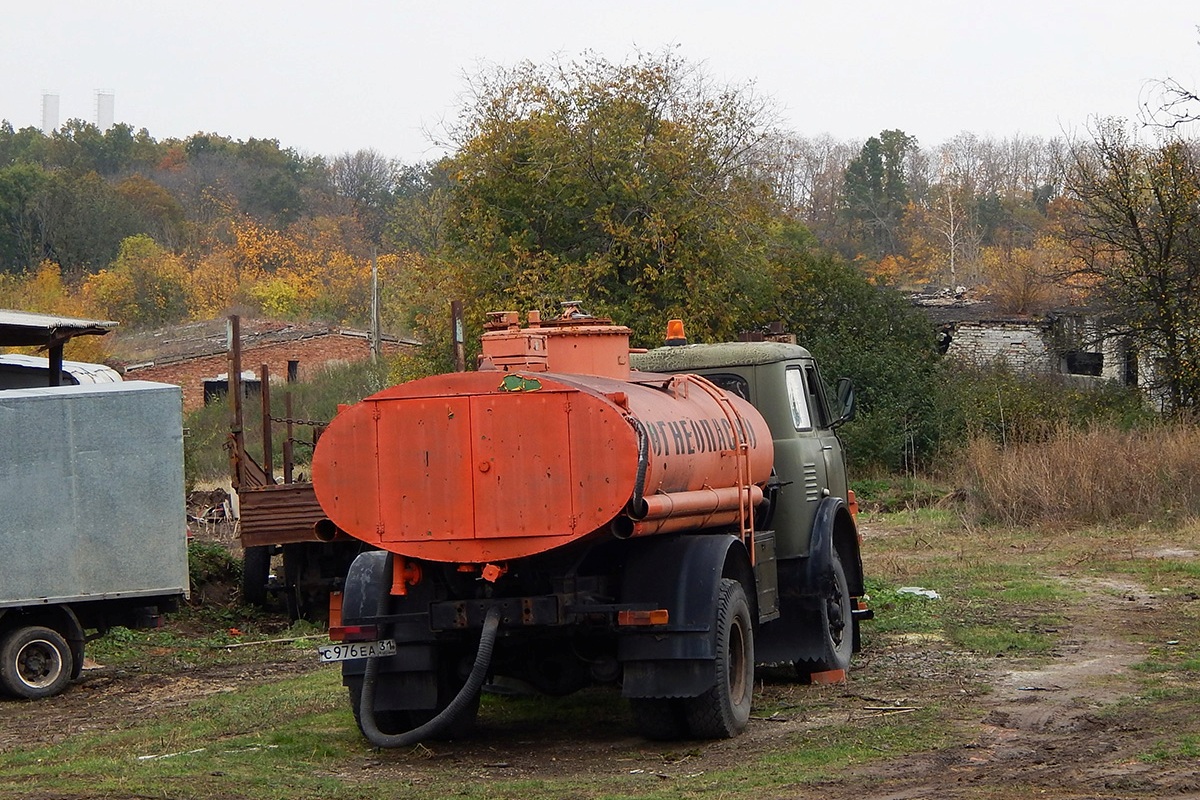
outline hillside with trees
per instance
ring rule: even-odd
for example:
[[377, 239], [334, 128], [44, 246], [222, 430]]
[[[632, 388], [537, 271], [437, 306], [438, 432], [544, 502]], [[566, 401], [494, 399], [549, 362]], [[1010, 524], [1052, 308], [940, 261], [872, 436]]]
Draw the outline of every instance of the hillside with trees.
[[770, 103], [747, 86], [718, 86], [702, 68], [667, 54], [642, 54], [619, 64], [599, 58], [492, 69], [474, 77], [450, 137], [450, 155], [430, 163], [402, 164], [372, 149], [332, 156], [303, 155], [275, 140], [237, 141], [212, 132], [162, 141], [120, 123], [105, 131], [76, 119], [51, 134], [0, 123], [0, 306], [114, 319], [135, 329], [239, 312], [290, 320], [314, 319], [366, 327], [370, 312], [372, 263], [379, 270], [384, 328], [428, 342], [426, 370], [447, 365], [446, 309], [451, 299], [462, 298], [475, 331], [489, 309], [553, 308], [571, 298], [634, 329], [638, 345], [653, 346], [667, 317], [682, 315], [694, 340], [725, 338], [781, 321], [835, 368], [860, 382], [866, 428], [905, 439], [883, 445], [890, 452], [933, 451], [937, 437], [927, 400], [942, 386], [932, 328], [904, 297], [915, 290], [988, 296], [1006, 314], [1037, 314], [1061, 305], [1102, 302], [1125, 311], [1120, 331], [1165, 354], [1172, 365], [1172, 407], [1191, 408], [1200, 400], [1200, 334], [1193, 329], [1200, 263], [1198, 145], [1164, 128], [1152, 144], [1136, 139], [1120, 121], [1101, 121], [1091, 139], [984, 138], [965, 131], [947, 142], [929, 144], [902, 130], [884, 130], [861, 141], [800, 137], [778, 127]]

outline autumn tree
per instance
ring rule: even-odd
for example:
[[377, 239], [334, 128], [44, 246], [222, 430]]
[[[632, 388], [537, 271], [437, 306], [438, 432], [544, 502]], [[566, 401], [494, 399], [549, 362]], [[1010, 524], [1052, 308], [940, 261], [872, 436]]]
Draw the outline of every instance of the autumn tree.
[[158, 245], [148, 236], [138, 235], [127, 238], [121, 245], [119, 254], [109, 268], [89, 277], [84, 285], [84, 295], [99, 312], [108, 318], [135, 327], [155, 327], [182, 320], [187, 317], [187, 272], [180, 258]]
[[1062, 279], [1073, 270], [1073, 262], [1062, 238], [1047, 234], [1040, 237], [1029, 246], [1015, 247], [990, 246], [982, 248], [980, 263], [989, 296], [1001, 312], [1008, 314], [1043, 314], [1055, 306], [1069, 305], [1081, 299], [1072, 292], [1073, 287]]
[[581, 62], [540, 67], [529, 63], [480, 75], [455, 136], [459, 149], [453, 157], [448, 239], [457, 257], [471, 271], [477, 315], [487, 306], [545, 308], [577, 296], [596, 312], [611, 314], [631, 324], [643, 340], [658, 338], [661, 321], [670, 313], [689, 317], [696, 335], [726, 337], [736, 333], [739, 318], [752, 303], [774, 204], [756, 169], [764, 136], [766, 106], [746, 90], [714, 86], [703, 72], [668, 53], [617, 64], [592, 55]]
[[1200, 250], [1200, 161], [1195, 143], [1171, 138], [1152, 146], [1139, 143], [1121, 122], [1109, 121], [1099, 124], [1092, 142], [1074, 147], [1066, 189], [1076, 205], [1076, 217], [1068, 223], [1068, 236], [1081, 263], [1075, 274], [1092, 283], [1098, 295], [1114, 313], [1111, 334], [1127, 337], [1145, 359], [1152, 359], [1158, 366], [1150, 380], [1172, 411], [1200, 407]]

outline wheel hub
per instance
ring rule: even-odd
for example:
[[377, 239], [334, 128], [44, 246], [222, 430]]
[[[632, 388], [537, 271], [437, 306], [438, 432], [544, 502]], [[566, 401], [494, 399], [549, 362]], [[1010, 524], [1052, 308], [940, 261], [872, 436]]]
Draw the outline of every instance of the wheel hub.
[[62, 670], [62, 661], [57, 651], [49, 642], [41, 641], [28, 642], [18, 653], [17, 658], [18, 672], [23, 682], [32, 687], [45, 688], [53, 683]]

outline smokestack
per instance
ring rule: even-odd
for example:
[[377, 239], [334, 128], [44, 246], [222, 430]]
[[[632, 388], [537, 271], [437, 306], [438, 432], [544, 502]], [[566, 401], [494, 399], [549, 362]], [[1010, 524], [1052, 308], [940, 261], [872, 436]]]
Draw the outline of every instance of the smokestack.
[[42, 98], [42, 132], [47, 136], [51, 134], [58, 128], [59, 112], [59, 95], [52, 93], [43, 93]]
[[97, 128], [103, 133], [113, 126], [114, 122], [115, 97], [112, 90], [96, 90], [96, 120]]

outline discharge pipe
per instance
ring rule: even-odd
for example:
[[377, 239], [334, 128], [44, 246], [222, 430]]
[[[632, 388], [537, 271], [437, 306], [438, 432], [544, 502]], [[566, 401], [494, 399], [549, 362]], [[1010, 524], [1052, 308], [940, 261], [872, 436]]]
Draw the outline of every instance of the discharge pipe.
[[[393, 748], [411, 746], [435, 736], [448, 728], [466, 711], [480, 691], [488, 673], [501, 615], [500, 606], [492, 606], [486, 614], [477, 654], [471, 671], [464, 685], [447, 706], [431, 720], [409, 731], [398, 734], [386, 734], [379, 730], [375, 716], [374, 704], [380, 656], [372, 657], [367, 660], [360, 699], [359, 718], [364, 735], [375, 746], [381, 748]], [[385, 579], [377, 608], [377, 617], [385, 616], [390, 596], [390, 584]], [[384, 576], [392, 574], [393, 554], [389, 552], [386, 558]]]

